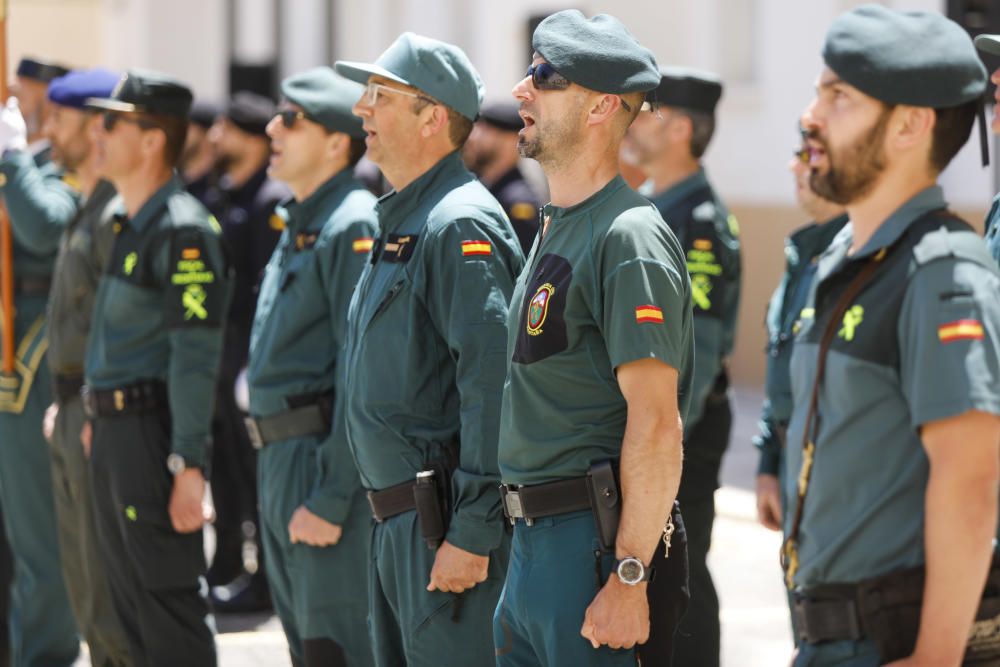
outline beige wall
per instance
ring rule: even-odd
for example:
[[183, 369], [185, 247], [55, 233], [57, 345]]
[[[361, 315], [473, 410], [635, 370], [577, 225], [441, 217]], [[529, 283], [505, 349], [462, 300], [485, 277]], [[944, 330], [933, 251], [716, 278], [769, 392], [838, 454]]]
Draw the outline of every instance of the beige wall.
[[64, 63], [70, 67], [93, 66], [103, 63], [104, 55], [104, 42], [105, 8], [102, 0], [9, 0], [9, 15], [7, 23], [8, 51], [8, 65], [12, 74], [22, 56], [33, 56]]

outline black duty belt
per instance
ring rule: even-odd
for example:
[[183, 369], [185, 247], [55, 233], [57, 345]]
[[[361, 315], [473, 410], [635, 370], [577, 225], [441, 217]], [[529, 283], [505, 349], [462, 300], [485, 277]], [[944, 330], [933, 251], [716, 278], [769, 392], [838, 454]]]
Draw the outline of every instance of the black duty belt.
[[536, 519], [578, 511], [592, 509], [588, 487], [587, 477], [580, 477], [543, 484], [527, 486], [501, 485], [501, 493], [505, 515], [513, 522], [517, 519], [524, 519], [529, 526]]
[[325, 396], [308, 405], [304, 405], [265, 417], [245, 417], [245, 424], [250, 441], [257, 450], [269, 444], [299, 438], [329, 434], [331, 426], [332, 397]]
[[380, 523], [394, 516], [416, 509], [416, 502], [414, 492], [415, 480], [410, 480], [378, 491], [372, 490], [367, 491], [367, 497], [374, 519]]
[[52, 281], [50, 276], [16, 276], [14, 282], [14, 293], [27, 296], [48, 295], [51, 287]]
[[141, 381], [133, 384], [110, 389], [96, 389], [85, 384], [80, 391], [86, 416], [90, 418], [159, 411], [169, 406], [166, 385], [161, 381]]
[[64, 404], [76, 398], [80, 397], [82, 389], [84, 385], [84, 379], [82, 375], [57, 374], [53, 374], [52, 378], [53, 388], [53, 392], [60, 404]]
[[864, 631], [858, 598], [859, 586], [850, 584], [817, 589], [796, 591], [793, 596], [793, 618], [800, 640], [812, 644], [828, 641], [849, 640], [858, 640], [866, 636]]

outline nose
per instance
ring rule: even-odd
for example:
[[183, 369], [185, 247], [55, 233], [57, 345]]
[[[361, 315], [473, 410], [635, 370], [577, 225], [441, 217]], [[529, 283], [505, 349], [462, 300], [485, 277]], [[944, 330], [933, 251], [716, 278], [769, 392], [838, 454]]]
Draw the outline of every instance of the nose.
[[268, 137], [274, 139], [280, 131], [280, 129], [283, 125], [279, 115], [275, 115], [267, 124], [265, 130]]
[[357, 101], [352, 108], [352, 112], [353, 114], [362, 118], [369, 118], [372, 114], [372, 109], [368, 102], [367, 89]]
[[524, 76], [519, 82], [515, 84], [511, 92], [513, 97], [521, 101], [530, 101], [534, 96], [534, 88], [530, 76]]
[[994, 70], [991, 76], [991, 81], [996, 85], [1000, 86], [1000, 68], [996, 68], [998, 69]]
[[800, 127], [807, 133], [821, 125], [820, 118], [820, 106], [818, 97], [815, 97], [809, 104], [803, 112], [800, 118]]

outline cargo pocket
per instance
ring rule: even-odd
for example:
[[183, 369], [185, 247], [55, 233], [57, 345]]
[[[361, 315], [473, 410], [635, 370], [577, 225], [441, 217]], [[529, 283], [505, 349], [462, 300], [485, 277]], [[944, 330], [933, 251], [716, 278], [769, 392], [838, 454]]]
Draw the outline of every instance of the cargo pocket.
[[153, 591], [185, 588], [190, 589], [199, 587], [198, 579], [205, 569], [201, 530], [188, 534], [180, 534], [173, 529], [166, 506], [148, 502], [133, 502], [120, 508], [124, 516], [124, 530], [127, 549], [145, 589]]

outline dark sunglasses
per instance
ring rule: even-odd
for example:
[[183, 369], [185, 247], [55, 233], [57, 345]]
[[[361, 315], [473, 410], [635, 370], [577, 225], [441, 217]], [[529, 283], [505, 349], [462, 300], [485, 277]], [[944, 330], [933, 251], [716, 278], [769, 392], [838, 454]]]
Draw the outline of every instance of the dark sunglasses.
[[[566, 78], [557, 71], [547, 61], [534, 65], [528, 67], [526, 76], [531, 78], [533, 86], [538, 90], [563, 90], [567, 88], [571, 85], [571, 81]], [[628, 112], [632, 111], [630, 105], [627, 104], [624, 99], [621, 99], [621, 106]]]
[[159, 126], [149, 121], [136, 116], [132, 116], [117, 112], [107, 111], [103, 113], [103, 127], [105, 131], [112, 132], [119, 121], [129, 122], [135, 124], [144, 130], [157, 129]]
[[303, 111], [292, 109], [279, 110], [275, 117], [279, 117], [283, 125], [287, 129], [292, 129], [299, 120], [311, 120]]

